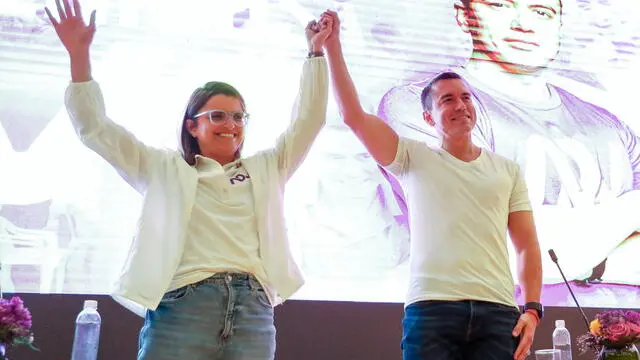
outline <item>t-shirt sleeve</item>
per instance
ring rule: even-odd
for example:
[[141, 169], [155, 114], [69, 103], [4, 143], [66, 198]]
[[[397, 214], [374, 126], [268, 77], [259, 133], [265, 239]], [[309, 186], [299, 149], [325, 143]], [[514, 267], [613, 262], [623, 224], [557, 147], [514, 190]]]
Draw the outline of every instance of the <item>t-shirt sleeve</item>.
[[519, 166], [515, 163], [511, 165], [513, 165], [515, 169], [514, 183], [511, 194], [509, 202], [509, 213], [520, 211], [531, 211], [532, 209], [531, 204], [528, 193], [528, 189], [525, 181]]
[[414, 148], [417, 141], [409, 139], [403, 137], [399, 137], [395, 158], [389, 165], [382, 167], [387, 171], [398, 177], [401, 177], [409, 171], [411, 164], [411, 154]]

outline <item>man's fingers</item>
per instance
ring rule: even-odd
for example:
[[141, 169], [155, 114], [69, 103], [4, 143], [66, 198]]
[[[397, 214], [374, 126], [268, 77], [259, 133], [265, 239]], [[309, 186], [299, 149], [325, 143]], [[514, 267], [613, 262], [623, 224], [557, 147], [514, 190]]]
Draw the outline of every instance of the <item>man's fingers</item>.
[[332, 10], [328, 9], [323, 13], [329, 15], [333, 17], [337, 17], [337, 12], [336, 12]]
[[533, 341], [535, 330], [535, 325], [529, 323], [528, 325], [524, 320], [519, 320], [518, 323], [514, 329], [514, 333], [519, 330], [520, 336], [520, 340], [517, 348], [514, 354], [514, 360], [524, 360], [528, 354]]
[[513, 330], [512, 335], [515, 337], [517, 337], [521, 335], [523, 329], [525, 324], [524, 323], [522, 320], [518, 320], [517, 324], [516, 325]]
[[322, 22], [327, 21], [328, 26], [335, 28], [334, 30], [337, 30], [337, 25], [339, 22], [338, 16], [336, 12], [335, 11], [327, 10], [321, 16], [321, 20]]
[[527, 335], [529, 336], [524, 336], [522, 337], [514, 355], [514, 359], [518, 360], [525, 359], [527, 355], [532, 344], [532, 340], [533, 340], [531, 335]]

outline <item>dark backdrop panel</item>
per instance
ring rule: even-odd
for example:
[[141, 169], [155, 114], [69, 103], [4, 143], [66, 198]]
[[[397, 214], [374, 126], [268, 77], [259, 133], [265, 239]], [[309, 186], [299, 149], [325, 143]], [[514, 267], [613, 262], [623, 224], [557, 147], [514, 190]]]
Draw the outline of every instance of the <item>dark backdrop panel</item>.
[[[278, 340], [277, 360], [401, 360], [400, 349], [402, 304], [305, 301], [288, 301], [276, 310], [276, 323], [278, 330]], [[135, 359], [137, 346], [137, 335], [142, 323], [142, 319], [127, 311], [107, 296], [20, 294], [33, 314], [36, 342], [42, 351], [36, 352], [23, 348], [16, 348], [10, 354], [10, 360], [69, 360], [73, 337], [75, 317], [80, 310], [85, 299], [98, 299], [99, 310], [103, 318], [99, 360], [114, 360]], [[585, 325], [576, 308], [548, 308], [546, 317], [538, 329], [534, 349], [551, 347], [551, 336], [555, 319], [564, 319], [573, 338], [585, 331]], [[590, 354], [579, 356], [574, 346], [574, 360], [591, 360]], [[586, 309], [587, 316], [592, 317], [600, 309]]]

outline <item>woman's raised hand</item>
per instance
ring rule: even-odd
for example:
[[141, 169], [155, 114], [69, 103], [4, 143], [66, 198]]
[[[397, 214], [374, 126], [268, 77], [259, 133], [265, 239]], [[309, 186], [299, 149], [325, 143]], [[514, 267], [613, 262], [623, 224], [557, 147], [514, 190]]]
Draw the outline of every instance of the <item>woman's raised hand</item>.
[[80, 4], [78, 0], [71, 0], [72, 6], [69, 0], [63, 0], [63, 5], [60, 0], [56, 0], [56, 4], [59, 20], [56, 19], [48, 8], [44, 8], [59, 38], [71, 57], [87, 55], [96, 30], [95, 21], [95, 9], [91, 14], [89, 24], [85, 24], [82, 14]]

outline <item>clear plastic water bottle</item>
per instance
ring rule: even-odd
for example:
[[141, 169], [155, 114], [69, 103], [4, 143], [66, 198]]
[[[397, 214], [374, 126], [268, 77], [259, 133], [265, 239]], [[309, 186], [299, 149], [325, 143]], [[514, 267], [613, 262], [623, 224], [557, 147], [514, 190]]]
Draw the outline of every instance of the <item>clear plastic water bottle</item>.
[[71, 360], [97, 360], [99, 341], [101, 322], [101, 317], [97, 310], [97, 300], [85, 300], [83, 310], [77, 315], [76, 323]]
[[571, 337], [568, 329], [566, 329], [564, 320], [556, 320], [555, 323], [556, 328], [555, 329], [552, 336], [553, 340], [553, 348], [559, 350], [560, 350], [560, 360], [572, 360], [571, 341]]

